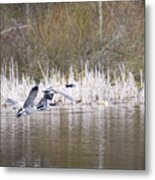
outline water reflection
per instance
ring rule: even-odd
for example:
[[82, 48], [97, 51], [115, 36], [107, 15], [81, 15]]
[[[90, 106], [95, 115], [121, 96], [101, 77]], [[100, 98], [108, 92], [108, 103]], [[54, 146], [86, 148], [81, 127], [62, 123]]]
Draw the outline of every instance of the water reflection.
[[44, 112], [38, 112], [29, 117], [23, 117], [19, 119], [15, 119], [13, 112], [2, 111], [1, 116], [1, 131], [0, 164], [2, 166], [42, 167], [53, 167], [86, 168], [135, 169], [144, 169], [144, 106], [116, 106], [104, 107], [93, 107], [89, 106], [77, 107], [54, 107], [52, 110]]

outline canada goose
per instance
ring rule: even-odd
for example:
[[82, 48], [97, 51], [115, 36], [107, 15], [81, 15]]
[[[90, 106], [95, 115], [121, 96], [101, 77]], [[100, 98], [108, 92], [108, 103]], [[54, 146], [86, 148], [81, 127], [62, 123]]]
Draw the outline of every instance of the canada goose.
[[48, 90], [49, 91], [53, 92], [55, 95], [56, 93], [61, 95], [70, 100], [71, 101], [75, 101], [75, 99], [69, 95], [62, 91], [54, 89], [51, 87], [49, 87]]
[[54, 93], [52, 93], [48, 90], [44, 90], [46, 91], [43, 91], [44, 95], [42, 99], [41, 99], [37, 105], [37, 110], [46, 110], [48, 107], [48, 100], [52, 100], [54, 95]]
[[52, 101], [54, 94], [59, 94], [72, 101], [74, 101], [74, 98], [63, 92], [58, 90], [56, 90], [51, 87], [47, 88], [47, 89], [43, 91], [44, 95], [42, 99], [41, 99], [37, 105], [37, 110], [45, 110], [50, 107], [53, 106], [57, 105], [55, 104], [57, 103], [48, 103], [48, 101]]

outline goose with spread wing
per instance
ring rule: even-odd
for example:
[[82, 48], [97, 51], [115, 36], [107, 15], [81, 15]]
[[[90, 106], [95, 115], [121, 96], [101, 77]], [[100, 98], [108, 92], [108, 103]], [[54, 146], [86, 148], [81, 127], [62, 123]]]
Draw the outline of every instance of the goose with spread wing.
[[67, 99], [71, 101], [75, 102], [75, 99], [73, 97], [69, 95], [65, 92], [55, 89], [51, 87], [50, 86], [47, 90], [55, 94], [59, 94], [63, 96]]
[[45, 110], [51, 107], [51, 106], [55, 106], [57, 104], [53, 103], [49, 103], [50, 100], [51, 102], [54, 96], [54, 94], [59, 94], [65, 97], [65, 98], [70, 100], [71, 101], [75, 101], [74, 98], [67, 94], [61, 91], [54, 89], [51, 87], [47, 88], [47, 89], [43, 91], [44, 95], [37, 105], [37, 110]]

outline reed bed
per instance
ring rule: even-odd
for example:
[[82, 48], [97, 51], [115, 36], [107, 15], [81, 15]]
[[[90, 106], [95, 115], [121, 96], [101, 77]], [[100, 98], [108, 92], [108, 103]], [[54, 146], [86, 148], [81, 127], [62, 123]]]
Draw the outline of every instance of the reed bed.
[[[42, 91], [51, 86], [56, 89], [65, 93], [73, 97], [75, 100], [74, 104], [80, 103], [81, 104], [88, 104], [92, 105], [94, 104], [103, 105], [107, 105], [111, 103], [128, 103], [132, 102], [137, 103], [144, 103], [144, 90], [143, 73], [144, 72], [140, 71], [140, 81], [138, 86], [133, 75], [130, 71], [127, 73], [124, 65], [119, 65], [118, 69], [114, 70], [112, 74], [109, 68], [105, 73], [103, 67], [99, 64], [93, 69], [89, 67], [89, 62], [85, 63], [82, 72], [78, 73], [74, 70], [73, 66], [70, 67], [69, 74], [67, 77], [63, 73], [58, 70], [53, 68], [45, 73], [42, 68], [38, 61], [38, 65], [43, 78], [39, 85], [39, 92], [37, 97], [36, 102], [40, 100], [43, 95]], [[35, 80], [27, 75], [23, 74], [19, 78], [18, 64], [11, 60], [9, 66], [3, 66], [1, 70], [1, 106], [6, 105], [6, 99], [9, 98], [13, 99], [18, 102], [22, 105], [23, 102], [27, 96], [31, 88], [36, 84]], [[54, 97], [53, 101], [62, 104], [71, 104], [73, 103], [62, 96], [57, 94]], [[65, 88], [65, 84], [75, 84], [75, 87], [71, 88]]]

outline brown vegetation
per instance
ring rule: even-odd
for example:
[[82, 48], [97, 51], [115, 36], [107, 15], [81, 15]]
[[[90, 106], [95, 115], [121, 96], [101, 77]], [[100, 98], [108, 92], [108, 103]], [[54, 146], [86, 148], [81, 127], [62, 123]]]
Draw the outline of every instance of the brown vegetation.
[[[28, 74], [32, 77], [41, 78], [38, 62], [39, 61], [45, 72], [46, 71], [53, 67], [58, 69], [67, 74], [70, 66], [72, 64], [79, 74], [82, 71], [81, 62], [90, 61], [90, 64], [93, 68], [98, 62], [105, 67], [111, 66], [112, 68], [123, 62], [128, 69], [136, 74], [139, 70], [144, 68], [144, 1], [140, 0], [138, 1], [103, 2], [101, 7], [100, 7], [98, 2], [68, 3], [54, 3], [32, 4], [8, 4], [0, 5], [1, 15], [0, 13], [1, 23], [0, 29], [1, 35], [1, 65], [8, 63], [12, 57], [18, 64], [20, 71]], [[102, 12], [102, 18], [98, 17], [101, 16], [100, 12]], [[102, 19], [102, 23], [98, 22]], [[99, 10], [102, 6], [102, 11]]]

